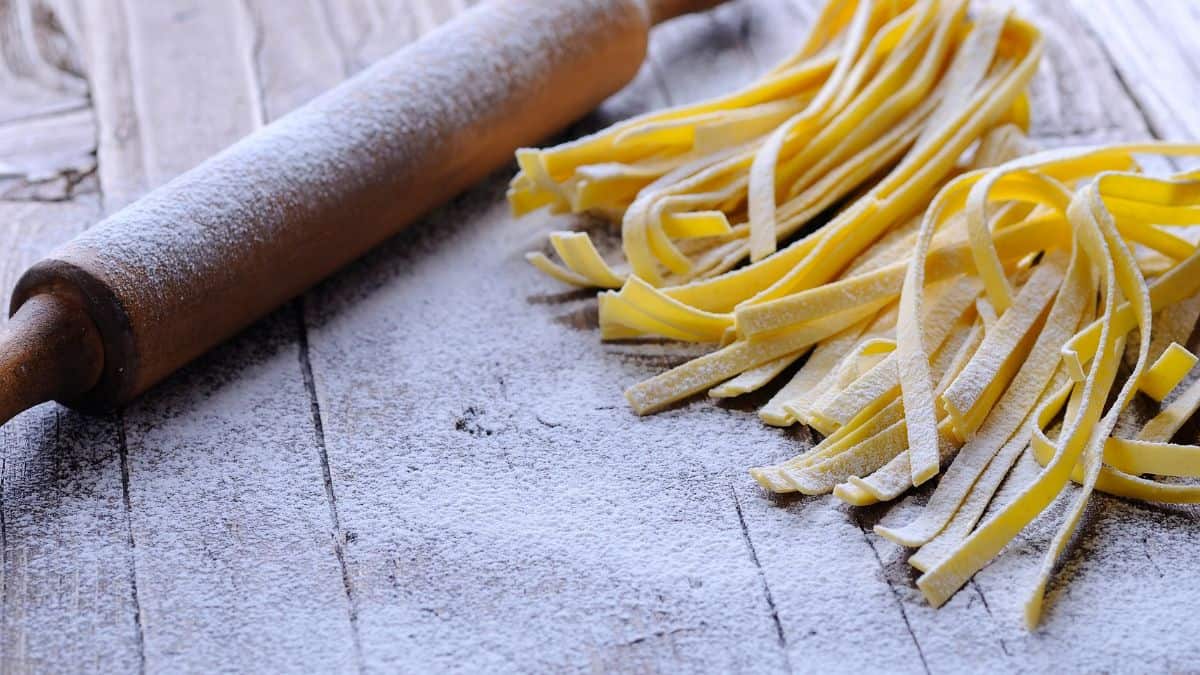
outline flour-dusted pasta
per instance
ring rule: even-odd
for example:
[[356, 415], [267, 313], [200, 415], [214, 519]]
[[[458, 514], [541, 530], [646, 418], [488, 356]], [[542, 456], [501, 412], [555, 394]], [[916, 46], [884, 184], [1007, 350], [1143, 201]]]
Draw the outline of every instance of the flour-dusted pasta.
[[[1140, 154], [1200, 155], [1200, 145], [1154, 143], [1035, 152], [1021, 130], [1028, 116], [1025, 90], [1042, 50], [1038, 30], [1011, 14], [979, 10], [969, 17], [965, 0], [887, 1], [830, 2], [800, 51], [752, 86], [720, 99], [642, 116], [555, 149], [522, 151], [509, 195], [517, 214], [535, 207], [597, 212], [620, 220], [624, 261], [608, 263], [583, 233], [552, 233], [550, 241], [559, 262], [531, 253], [530, 262], [565, 283], [599, 288], [600, 332], [605, 339], [650, 336], [715, 345], [713, 351], [628, 388], [625, 395], [636, 414], [649, 414], [697, 393], [732, 398], [764, 387], [801, 363], [759, 412], [767, 425], [807, 424], [825, 438], [782, 464], [751, 468], [752, 477], [770, 492], [830, 493], [856, 507], [891, 500], [938, 476], [927, 504], [907, 523], [875, 527], [877, 534], [916, 550], [908, 561], [923, 573], [917, 584], [931, 604], [942, 605], [1074, 481], [1080, 485], [1031, 587], [1025, 619], [1038, 622], [1045, 585], [1093, 490], [1159, 502], [1200, 502], [1200, 485], [1173, 480], [1200, 477], [1200, 447], [1172, 444], [1171, 437], [1200, 406], [1200, 383], [1187, 381], [1197, 357], [1155, 331], [1155, 314], [1200, 294], [1200, 251], [1179, 228], [1200, 225], [1200, 180], [1192, 173], [1157, 178], [1140, 173]], [[1044, 467], [1010, 502], [993, 503], [1000, 485], [1026, 450]], [[1117, 433], [1117, 422], [1139, 391], [1161, 411], [1137, 432]], [[813, 228], [815, 216], [837, 206], [829, 221]]]

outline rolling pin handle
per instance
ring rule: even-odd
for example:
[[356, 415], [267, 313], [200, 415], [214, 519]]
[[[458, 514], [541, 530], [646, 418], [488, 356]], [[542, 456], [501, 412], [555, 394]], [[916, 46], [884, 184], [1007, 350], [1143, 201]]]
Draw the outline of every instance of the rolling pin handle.
[[104, 350], [98, 329], [81, 305], [70, 298], [47, 292], [35, 295], [24, 302], [0, 332], [0, 423], [5, 422], [24, 410], [50, 400], [70, 400], [88, 391], [99, 381], [104, 363]]

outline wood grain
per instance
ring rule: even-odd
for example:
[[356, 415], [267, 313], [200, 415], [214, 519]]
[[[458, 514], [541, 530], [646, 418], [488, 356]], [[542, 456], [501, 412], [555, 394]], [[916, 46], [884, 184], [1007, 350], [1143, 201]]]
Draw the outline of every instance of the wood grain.
[[73, 195], [95, 191], [95, 122], [87, 99], [87, 85], [82, 75], [75, 42], [78, 36], [69, 34], [64, 24], [74, 29], [68, 14], [41, 0], [6, 0], [0, 3], [0, 185], [0, 200], [64, 201]]
[[[673, 344], [598, 344], [591, 294], [569, 293], [531, 271], [521, 257], [549, 227], [574, 224], [541, 216], [513, 222], [503, 202], [503, 172], [170, 380], [118, 417], [91, 420], [50, 404], [28, 412], [0, 431], [0, 672], [570, 670], [761, 672], [848, 671], [951, 672], [988, 669], [1173, 670], [1194, 664], [1200, 578], [1190, 574], [1199, 537], [1194, 510], [1152, 508], [1100, 496], [1054, 590], [1043, 628], [1027, 634], [1018, 617], [1030, 573], [1057, 523], [1053, 509], [940, 611], [921, 600], [901, 549], [869, 533], [879, 519], [901, 522], [928, 496], [927, 488], [893, 508], [851, 510], [826, 497], [770, 501], [745, 474], [745, 467], [786, 458], [813, 439], [807, 431], [766, 429], [754, 419], [754, 402], [693, 402], [651, 418], [632, 418], [619, 390], [695, 353]], [[50, 246], [462, 11], [471, 2], [431, 0], [0, 0], [0, 252], [0, 279], [6, 284]], [[1198, 135], [1200, 127], [1187, 84], [1199, 81], [1188, 36], [1200, 19], [1186, 2], [1020, 0], [1017, 8], [1043, 26], [1051, 43], [1033, 88], [1034, 136], [1043, 145]], [[736, 0], [710, 14], [685, 18], [658, 30], [639, 78], [564, 137], [641, 112], [723, 92], [761, 72], [798, 45], [818, 3], [813, 0]], [[1025, 457], [1004, 496], [1037, 470]]]
[[0, 87], [4, 94], [0, 99], [0, 125], [87, 108], [87, 85], [82, 76], [78, 55], [63, 24], [70, 25], [70, 19], [50, 2], [43, 0], [7, 0], [0, 4]]
[[[115, 420], [89, 418], [49, 403], [26, 412], [0, 431], [0, 673], [101, 671], [138, 669], [139, 647], [119, 437]], [[100, 212], [99, 200], [83, 185], [94, 168], [94, 119], [87, 105], [87, 89], [81, 74], [71, 16], [43, 2], [0, 1], [0, 223], [0, 287], [6, 294], [24, 268], [95, 220]]]
[[[1175, 609], [1158, 604], [1168, 594], [1168, 581], [1154, 570], [1155, 561], [1170, 560], [1179, 566], [1193, 554], [1194, 515], [1187, 509], [1168, 509], [1170, 516], [1147, 517], [1148, 507], [1134, 505], [1102, 495], [1096, 495], [1078, 545], [1069, 552], [1066, 565], [1051, 588], [1047, 613], [1039, 630], [1029, 634], [1021, 623], [1022, 604], [1032, 589], [1032, 576], [1060, 521], [1065, 499], [1036, 520], [1009, 548], [945, 606], [935, 612], [928, 607], [912, 585], [913, 574], [902, 564], [907, 552], [890, 542], [875, 540], [885, 568], [900, 568], [894, 578], [907, 604], [914, 635], [923, 647], [931, 672], [962, 669], [962, 652], [971, 653], [971, 668], [990, 669], [1068, 662], [1077, 670], [1168, 669], [1197, 655], [1190, 641], [1155, 635], [1152, 640], [1142, 627], [1147, 616], [1175, 616]], [[1109, 68], [1106, 45], [1097, 40], [1070, 8], [1060, 3], [1021, 2], [1018, 9], [1039, 22], [1050, 42], [1033, 88], [1034, 136], [1044, 146], [1146, 139], [1152, 136], [1136, 102], [1130, 99], [1119, 77]], [[997, 503], [1005, 503], [1036, 474], [1038, 467], [1026, 454], [1006, 483]], [[904, 501], [887, 522], [902, 523], [911, 518], [911, 507], [923, 500], [920, 495]], [[982, 640], [993, 644], [964, 650], [963, 645]], [[1194, 595], [1200, 588], [1189, 583], [1186, 594]], [[1138, 635], [1138, 639], [1120, 639], [1119, 635]]]
[[[909, 673], [927, 669], [927, 659], [909, 618], [917, 603], [899, 595], [911, 585], [895, 575], [904, 569], [893, 563], [889, 569], [877, 553], [883, 544], [863, 531], [871, 527], [860, 523], [857, 516], [834, 498], [792, 499], [773, 504], [741, 468], [729, 475], [728, 495], [743, 526], [743, 535], [762, 580], [763, 594], [790, 664], [833, 664], [854, 662], [869, 671], [883, 671], [894, 668]], [[727, 61], [730, 82], [744, 81], [773, 65], [747, 46], [758, 45], [763, 52], [770, 36], [753, 32], [756, 27], [790, 25], [795, 44], [804, 36], [799, 16], [814, 16], [818, 3], [797, 4], [791, 16], [776, 13], [765, 20], [756, 20], [765, 5], [738, 2], [706, 17], [709, 31], [691, 30], [694, 43], [715, 44], [740, 52], [743, 61]], [[677, 69], [684, 72], [666, 78], [682, 98], [690, 84], [685, 67], [696, 67], [697, 76], [712, 71], [712, 66], [682, 58]], [[752, 463], [761, 464], [787, 458], [787, 454], [757, 457]], [[984, 650], [992, 645], [984, 633], [981, 639]], [[751, 414], [741, 424], [758, 424]]]
[[[133, 670], [139, 667], [139, 647], [118, 425], [113, 419], [90, 418], [50, 403], [25, 412], [0, 430], [0, 587], [0, 672], [92, 672], [100, 670]], [[100, 205], [93, 194], [67, 203], [0, 203], [0, 251], [0, 283], [8, 290], [24, 268], [98, 218]]]
[[1180, 1], [1150, 2], [1143, 0], [1104, 0], [1093, 2], [1074, 0], [1073, 5], [1084, 24], [1105, 42], [1118, 73], [1156, 136], [1165, 139], [1186, 140], [1200, 137], [1200, 113], [1197, 109], [1191, 87], [1182, 85], [1200, 80], [1200, 69], [1197, 65], [1200, 48], [1195, 43], [1193, 28], [1200, 22], [1200, 8], [1193, 3]]
[[[662, 357], [635, 346], [607, 354], [595, 346], [593, 331], [577, 332], [572, 316], [591, 305], [591, 299], [537, 298], [549, 288], [527, 271], [520, 255], [528, 245], [528, 223], [511, 223], [497, 197], [502, 175], [475, 194], [465, 196], [363, 263], [319, 288], [307, 302], [313, 368], [342, 525], [347, 529], [346, 557], [356, 590], [365, 660], [386, 670], [404, 665], [418, 671], [456, 666], [466, 670], [593, 669], [661, 670], [669, 668], [731, 670], [785, 667], [786, 655], [726, 477], [745, 463], [756, 440], [779, 444], [780, 438], [759, 428], [738, 432], [734, 456], [729, 413], [703, 419], [668, 414], [633, 426], [613, 392]], [[749, 76], [757, 66], [713, 17], [685, 17], [657, 34], [645, 76], [632, 86], [670, 103], [715, 92]], [[672, 67], [708, 92], [665, 88]], [[598, 113], [609, 120], [628, 110], [619, 96]], [[681, 473], [690, 478], [685, 484], [663, 480]], [[665, 461], [681, 451], [689, 456], [681, 461]], [[569, 373], [548, 363], [571, 363]], [[707, 438], [700, 449], [687, 439]]]
[[[124, 416], [134, 557], [146, 668], [153, 670], [239, 669], [251, 653], [259, 667], [275, 670], [353, 670], [355, 654], [342, 577], [329, 535], [328, 511], [313, 422], [301, 370], [295, 320], [286, 311], [271, 317], [133, 405]], [[254, 59], [260, 44], [252, 14], [240, 2], [123, 3], [121, 12], [88, 12], [86, 27], [94, 43], [113, 38], [117, 44], [92, 44], [98, 68], [107, 66], [107, 78], [93, 83], [103, 126], [126, 125], [124, 132], [100, 148], [100, 164], [117, 168], [100, 174], [109, 210], [186, 169], [258, 127], [264, 114]], [[105, 56], [128, 60], [108, 65]], [[222, 48], [211, 48], [216, 35]]]

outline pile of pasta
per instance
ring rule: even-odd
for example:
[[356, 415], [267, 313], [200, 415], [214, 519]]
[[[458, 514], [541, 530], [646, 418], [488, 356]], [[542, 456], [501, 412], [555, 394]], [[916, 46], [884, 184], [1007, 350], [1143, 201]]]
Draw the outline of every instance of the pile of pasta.
[[[916, 551], [908, 561], [923, 573], [917, 584], [931, 604], [942, 605], [1052, 502], [1069, 492], [1070, 506], [1037, 575], [1026, 606], [1029, 626], [1037, 624], [1047, 581], [1094, 490], [1155, 502], [1200, 503], [1200, 486], [1176, 479], [1200, 476], [1200, 448], [1169, 442], [1200, 404], [1200, 383], [1182, 384], [1197, 358], [1169, 338], [1192, 325], [1154, 331], [1156, 313], [1200, 294], [1200, 254], [1182, 229], [1200, 224], [1200, 173], [1153, 178], [1140, 171], [1137, 156], [1200, 154], [1200, 146], [1153, 143], [1034, 152], [1021, 130], [1028, 117], [1025, 91], [1042, 49], [1038, 30], [1011, 14], [983, 10], [968, 16], [965, 0], [829, 2], [801, 50], [754, 84], [728, 97], [639, 117], [558, 148], [521, 151], [509, 196], [515, 211], [596, 212], [620, 220], [624, 262], [608, 262], [583, 232], [553, 232], [549, 240], [561, 264], [542, 253], [529, 254], [531, 263], [564, 283], [597, 288], [604, 339], [664, 338], [714, 344], [714, 350], [626, 390], [633, 411], [645, 415], [704, 391], [716, 398], [751, 393], [792, 372], [758, 414], [770, 425], [807, 424], [825, 438], [793, 459], [750, 471], [768, 491], [827, 494], [857, 507], [891, 500], [941, 474], [928, 502], [911, 522], [875, 532]], [[994, 504], [997, 490], [1025, 451], [1043, 468], [1011, 501]], [[1130, 430], [1131, 403], [1144, 394], [1160, 409], [1148, 422]]]

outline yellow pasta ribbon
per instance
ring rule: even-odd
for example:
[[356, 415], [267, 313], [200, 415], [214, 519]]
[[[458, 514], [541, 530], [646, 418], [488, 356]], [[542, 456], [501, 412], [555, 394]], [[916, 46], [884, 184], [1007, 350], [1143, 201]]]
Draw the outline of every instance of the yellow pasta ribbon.
[[[1047, 583], [1094, 490], [1146, 501], [1200, 504], [1200, 484], [1173, 480], [1200, 478], [1200, 446], [1171, 443], [1172, 437], [1200, 406], [1200, 380], [1187, 380], [1198, 358], [1175, 341], [1196, 315], [1171, 308], [1200, 301], [1200, 251], [1185, 228], [1200, 225], [1200, 172], [1165, 177], [1142, 174], [1135, 155], [1200, 155], [1200, 144], [1150, 142], [1035, 151], [1023, 132], [1031, 116], [1027, 90], [1044, 46], [1038, 29], [1013, 14], [972, 7], [969, 0], [854, 0], [828, 2], [798, 49], [757, 81], [726, 96], [643, 115], [553, 148], [520, 150], [508, 195], [513, 212], [594, 213], [620, 226], [621, 251], [603, 251], [581, 231], [551, 231], [546, 249], [528, 254], [530, 264], [562, 283], [596, 289], [602, 339], [660, 338], [713, 345], [711, 352], [631, 386], [624, 393], [635, 414], [650, 414], [699, 394], [725, 399], [776, 387], [758, 416], [770, 425], [807, 424], [825, 437], [785, 462], [749, 470], [761, 487], [774, 492], [829, 493], [855, 507], [888, 501], [942, 474], [927, 503], [909, 523], [878, 525], [876, 534], [917, 550], [908, 561], [923, 573], [916, 584], [934, 607], [946, 602], [1073, 482], [1080, 484], [1039, 567], [1024, 609], [1028, 626], [1039, 621]], [[999, 487], [1026, 449], [1043, 468], [1007, 505], [992, 504]], [[1139, 390], [1162, 407], [1131, 439], [1115, 430]], [[1132, 365], [1121, 367], [1127, 343]]]

